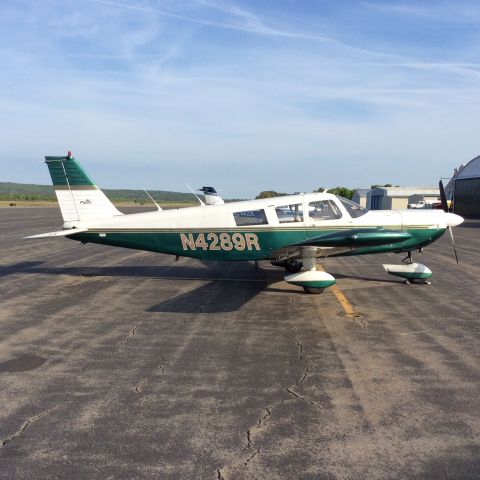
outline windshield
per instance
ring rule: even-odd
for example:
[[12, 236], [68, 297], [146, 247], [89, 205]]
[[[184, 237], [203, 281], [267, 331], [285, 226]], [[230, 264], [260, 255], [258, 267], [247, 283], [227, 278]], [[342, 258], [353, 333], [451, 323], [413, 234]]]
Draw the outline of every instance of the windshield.
[[338, 197], [342, 204], [346, 209], [352, 218], [357, 218], [365, 214], [369, 211], [368, 209], [356, 203], [341, 197]]

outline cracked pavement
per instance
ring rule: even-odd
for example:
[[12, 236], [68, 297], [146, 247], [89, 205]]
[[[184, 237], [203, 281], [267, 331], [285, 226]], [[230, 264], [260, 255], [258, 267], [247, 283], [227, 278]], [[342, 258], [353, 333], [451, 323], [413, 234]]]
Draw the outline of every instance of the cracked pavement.
[[310, 297], [282, 281], [283, 272], [266, 264], [257, 272], [251, 263], [204, 263], [161, 255], [52, 239], [25, 241], [22, 236], [57, 229], [61, 219], [56, 208], [0, 209], [0, 333], [0, 478], [53, 478], [272, 479], [475, 479], [480, 471], [480, 334], [478, 277], [480, 273], [479, 222], [469, 222], [454, 231], [461, 264], [457, 268], [448, 238], [443, 238], [418, 258], [434, 271], [432, 286], [407, 286], [384, 272], [380, 264], [395, 261], [395, 256], [357, 257], [326, 260], [323, 268], [337, 278], [339, 288], [353, 305], [357, 315], [348, 318], [332, 292]]

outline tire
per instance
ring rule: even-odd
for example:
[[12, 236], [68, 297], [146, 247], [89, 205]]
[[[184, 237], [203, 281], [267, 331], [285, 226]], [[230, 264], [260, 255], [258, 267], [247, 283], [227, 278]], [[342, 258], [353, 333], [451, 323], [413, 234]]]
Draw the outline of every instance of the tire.
[[320, 294], [324, 292], [325, 288], [321, 287], [310, 287], [304, 286], [303, 288], [306, 294]]
[[294, 261], [285, 264], [285, 270], [289, 273], [298, 273], [302, 270], [303, 266], [302, 262]]

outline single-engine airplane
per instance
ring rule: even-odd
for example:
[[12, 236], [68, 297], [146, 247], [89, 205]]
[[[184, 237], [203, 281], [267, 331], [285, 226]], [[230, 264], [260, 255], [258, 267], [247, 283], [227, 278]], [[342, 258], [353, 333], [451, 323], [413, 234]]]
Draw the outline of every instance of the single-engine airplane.
[[207, 208], [193, 207], [124, 215], [118, 211], [68, 151], [67, 156], [46, 156], [45, 160], [51, 176], [64, 221], [63, 230], [31, 236], [26, 238], [65, 237], [85, 243], [96, 243], [208, 260], [243, 261], [269, 260], [275, 265], [284, 267], [287, 273], [285, 280], [291, 284], [301, 286], [308, 293], [320, 293], [336, 282], [332, 275], [316, 269], [317, 260], [325, 257], [384, 253], [389, 252], [408, 253], [401, 265], [383, 265], [390, 274], [404, 278], [406, 282], [427, 281], [433, 274], [426, 266], [413, 262], [412, 252], [419, 251], [440, 237], [449, 228], [453, 243], [452, 227], [460, 224], [464, 218], [449, 212], [442, 184], [440, 186], [444, 210], [400, 210], [370, 211], [350, 201], [329, 193], [308, 193], [263, 199], [213, 204]]

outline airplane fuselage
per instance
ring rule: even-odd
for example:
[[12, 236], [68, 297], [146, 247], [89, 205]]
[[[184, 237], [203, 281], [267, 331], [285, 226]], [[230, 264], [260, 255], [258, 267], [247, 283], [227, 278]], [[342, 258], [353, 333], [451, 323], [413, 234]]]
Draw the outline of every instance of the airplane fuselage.
[[410, 251], [424, 247], [441, 236], [448, 226], [447, 214], [440, 210], [417, 211], [413, 210], [365, 211], [355, 218], [340, 199], [328, 193], [306, 194], [199, 207], [133, 214], [86, 222], [76, 222], [67, 227], [88, 228], [87, 231], [68, 237], [86, 243], [96, 243], [209, 260], [249, 260], [295, 258], [301, 255], [298, 247], [317, 237], [356, 229], [375, 234], [384, 230], [408, 233], [408, 238], [379, 245], [329, 247], [315, 248], [316, 257]]

